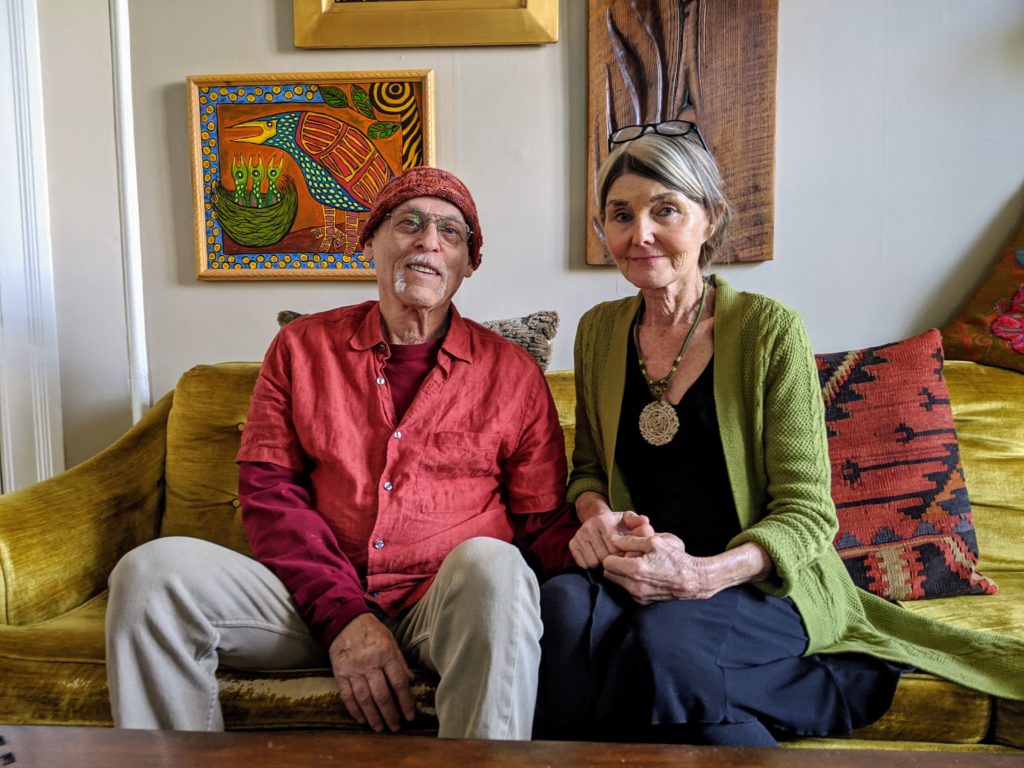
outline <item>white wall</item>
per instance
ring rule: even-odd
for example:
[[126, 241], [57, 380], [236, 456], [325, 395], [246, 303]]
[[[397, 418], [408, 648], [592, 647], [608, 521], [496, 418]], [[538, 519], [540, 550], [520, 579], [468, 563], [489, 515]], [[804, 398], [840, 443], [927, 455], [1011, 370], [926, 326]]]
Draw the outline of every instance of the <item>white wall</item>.
[[[733, 284], [779, 297], [803, 313], [816, 349], [827, 351], [884, 342], [944, 323], [977, 285], [1024, 210], [1024, 5], [1018, 0], [863, 0], [857, 3], [780, 0], [777, 111], [775, 262], [719, 269]], [[195, 280], [185, 78], [190, 74], [325, 71], [431, 68], [436, 72], [437, 164], [455, 170], [475, 192], [486, 237], [482, 269], [463, 286], [457, 301], [464, 314], [481, 319], [512, 316], [540, 308], [557, 309], [563, 318], [552, 367], [571, 368], [572, 337], [578, 317], [593, 303], [633, 292], [615, 271], [583, 265], [586, 110], [586, 20], [584, 0], [561, 0], [560, 43], [538, 47], [377, 50], [296, 50], [293, 44], [288, 0], [134, 0], [131, 4], [132, 56], [148, 337], [154, 398], [173, 387], [181, 372], [199, 362], [260, 358], [276, 329], [275, 313], [283, 307], [309, 312], [374, 296], [373, 283], [200, 283]], [[104, 0], [40, 0], [44, 67], [55, 110], [87, 90], [90, 102], [76, 105], [91, 132], [88, 144], [74, 122], [48, 120], [50, 152], [80, 161], [50, 164], [65, 400], [65, 429], [69, 465], [100, 449], [126, 420], [127, 377], [118, 263], [109, 88], [109, 56], [100, 51], [107, 16]], [[81, 189], [90, 179], [99, 191]], [[91, 55], [80, 54], [83, 37]]]

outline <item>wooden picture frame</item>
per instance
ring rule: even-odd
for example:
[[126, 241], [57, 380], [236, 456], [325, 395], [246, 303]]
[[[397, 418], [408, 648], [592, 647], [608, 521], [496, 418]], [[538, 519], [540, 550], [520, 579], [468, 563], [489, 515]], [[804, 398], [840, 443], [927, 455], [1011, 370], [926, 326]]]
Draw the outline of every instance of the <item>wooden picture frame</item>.
[[434, 164], [434, 102], [432, 70], [195, 76], [188, 79], [197, 278], [201, 280], [347, 280], [376, 279], [374, 264], [364, 258], [357, 245], [359, 231], [383, 183], [408, 167]]
[[726, 192], [736, 212], [724, 247], [716, 257], [716, 264], [773, 260], [774, 218], [775, 108], [778, 0], [650, 0], [642, 4], [623, 0], [588, 0], [588, 110], [587, 265], [611, 265], [601, 231], [596, 172], [609, 153], [608, 136], [616, 129], [635, 124], [646, 125], [679, 119], [697, 124], [722, 173]]
[[294, 44], [300, 48], [354, 48], [510, 45], [555, 43], [558, 39], [558, 0], [377, 0], [370, 2], [319, 0], [293, 0]]

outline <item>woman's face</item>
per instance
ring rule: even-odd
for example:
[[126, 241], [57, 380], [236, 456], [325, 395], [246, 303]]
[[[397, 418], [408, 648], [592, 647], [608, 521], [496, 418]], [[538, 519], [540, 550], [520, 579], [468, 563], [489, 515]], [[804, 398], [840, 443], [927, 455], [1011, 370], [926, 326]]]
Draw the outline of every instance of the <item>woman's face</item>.
[[637, 287], [643, 289], [658, 289], [671, 288], [700, 275], [698, 263], [701, 247], [713, 231], [704, 208], [677, 191], [649, 178], [633, 174], [625, 174], [614, 181], [609, 189], [604, 212], [604, 230], [608, 249], [624, 277]]

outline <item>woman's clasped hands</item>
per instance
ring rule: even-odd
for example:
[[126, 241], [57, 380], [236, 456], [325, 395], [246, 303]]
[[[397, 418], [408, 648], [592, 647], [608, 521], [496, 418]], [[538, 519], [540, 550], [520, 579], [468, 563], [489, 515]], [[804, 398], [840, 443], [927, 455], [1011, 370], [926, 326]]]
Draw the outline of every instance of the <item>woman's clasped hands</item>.
[[637, 603], [644, 604], [667, 600], [707, 598], [717, 590], [708, 588], [703, 565], [704, 559], [687, 554], [683, 541], [673, 534], [656, 532], [647, 516], [630, 511], [618, 512], [611, 509], [605, 500], [597, 495], [583, 494], [577, 501], [577, 511], [583, 522], [568, 546], [578, 566], [588, 569], [603, 568], [605, 578], [626, 590]]

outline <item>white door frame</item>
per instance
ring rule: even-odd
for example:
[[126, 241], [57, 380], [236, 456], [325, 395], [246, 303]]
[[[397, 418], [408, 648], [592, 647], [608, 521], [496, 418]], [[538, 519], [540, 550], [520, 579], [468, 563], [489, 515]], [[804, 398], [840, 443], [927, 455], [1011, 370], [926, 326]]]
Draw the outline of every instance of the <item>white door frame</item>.
[[7, 492], [41, 481], [64, 469], [56, 315], [53, 280], [38, 22], [35, 0], [0, 0], [0, 124], [14, 140], [0, 144], [0, 166], [13, 171], [15, 200], [5, 195], [0, 210], [0, 230], [3, 234], [0, 249], [0, 491]]
[[133, 125], [134, 117], [131, 83], [130, 37], [128, 0], [109, 0], [114, 98], [115, 143], [117, 156], [118, 183], [122, 252], [122, 270], [124, 286], [132, 423], [138, 422], [151, 406], [151, 391], [145, 321], [139, 199]]

